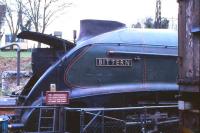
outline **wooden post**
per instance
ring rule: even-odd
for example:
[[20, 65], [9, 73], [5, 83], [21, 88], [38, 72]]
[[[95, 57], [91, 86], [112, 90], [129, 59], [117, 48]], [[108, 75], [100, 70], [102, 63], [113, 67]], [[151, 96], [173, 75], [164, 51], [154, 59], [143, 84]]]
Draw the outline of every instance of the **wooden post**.
[[179, 77], [178, 82], [180, 90], [179, 106], [180, 114], [180, 132], [183, 133], [199, 133], [200, 131], [200, 0], [178, 0], [179, 4], [179, 51], [178, 55], [179, 55], [178, 61], [179, 67]]

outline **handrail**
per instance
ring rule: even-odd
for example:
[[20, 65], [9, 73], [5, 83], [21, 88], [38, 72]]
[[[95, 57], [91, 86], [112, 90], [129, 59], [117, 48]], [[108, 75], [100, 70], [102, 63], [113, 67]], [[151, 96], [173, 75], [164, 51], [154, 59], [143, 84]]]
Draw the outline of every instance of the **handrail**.
[[[133, 107], [129, 107], [113, 108], [76, 108], [64, 107], [64, 110], [71, 111], [88, 111], [86, 112], [90, 111], [88, 112], [95, 111], [115, 111], [119, 110], [117, 111], [124, 110], [133, 110], [148, 109], [169, 108], [178, 108], [178, 105], [167, 105], [165, 106], [147, 106]], [[59, 108], [64, 106], [0, 106], [0, 109], [24, 109], [39, 108]]]
[[0, 109], [34, 109], [47, 108], [53, 108], [51, 109], [55, 108], [59, 108], [62, 106], [0, 106]]
[[64, 110], [71, 111], [113, 111], [128, 110], [137, 110], [146, 109], [150, 109], [165, 108], [178, 108], [178, 105], [167, 105], [165, 106], [146, 106], [132, 107], [126, 107], [112, 108], [74, 108], [64, 107]]

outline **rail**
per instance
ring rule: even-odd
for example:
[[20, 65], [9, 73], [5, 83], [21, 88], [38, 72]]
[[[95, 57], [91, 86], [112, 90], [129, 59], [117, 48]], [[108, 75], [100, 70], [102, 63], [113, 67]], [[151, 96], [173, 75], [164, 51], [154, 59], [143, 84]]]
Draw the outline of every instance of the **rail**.
[[[141, 130], [142, 133], [147, 133], [147, 125], [151, 124], [152, 122], [153, 121], [149, 121], [147, 115], [147, 110], [156, 109], [163, 109], [178, 108], [178, 106], [176, 105], [167, 105], [165, 106], [147, 106], [133, 107], [129, 107], [111, 108], [74, 108], [64, 107], [64, 110], [73, 112], [74, 111], [80, 112], [80, 133], [87, 133], [87, 131], [92, 124], [97, 118], [101, 118], [101, 128], [100, 126], [101, 133], [104, 133], [105, 119], [116, 121], [125, 125], [125, 127], [122, 131], [126, 133], [126, 126], [129, 125], [141, 125], [142, 129]], [[142, 112], [144, 115], [142, 122], [128, 122], [125, 120], [111, 116], [106, 116], [105, 114], [106, 112], [119, 111], [136, 111], [138, 110], [142, 110]], [[177, 117], [167, 120], [160, 122], [157, 121], [158, 117], [155, 113], [155, 118], [153, 118], [156, 122], [156, 127], [163, 124], [176, 123], [180, 122], [179, 121], [179, 119]], [[88, 114], [93, 116], [86, 124], [85, 121], [85, 115]]]
[[[98, 128], [96, 129], [102, 133], [104, 133], [105, 128], [107, 131], [107, 126], [106, 124], [111, 121], [112, 122], [120, 124], [123, 129], [123, 133], [127, 133], [128, 128], [132, 126], [140, 126], [141, 128], [141, 132], [143, 133], [147, 133], [148, 127], [152, 122], [156, 122], [156, 126], [159, 126], [165, 124], [174, 123], [178, 123], [179, 121], [178, 117], [168, 118], [163, 121], [157, 121], [158, 117], [163, 115], [161, 113], [157, 116], [156, 112], [154, 116], [155, 121], [151, 121], [149, 118], [148, 114], [148, 110], [167, 109], [178, 109], [178, 105], [169, 105], [163, 106], [165, 105], [162, 106], [150, 106], [130, 107], [110, 108], [73, 108], [61, 106], [8, 106], [0, 107], [0, 111], [2, 109], [57, 109], [59, 110], [59, 114], [58, 119], [60, 124], [59, 127], [59, 132], [64, 132], [67, 130], [66, 125], [68, 124], [66, 119], [67, 117], [66, 113], [73, 112], [79, 112], [80, 124], [79, 122], [80, 129], [80, 133], [89, 133], [90, 130], [93, 130], [93, 128]], [[109, 113], [118, 112], [123, 113], [119, 111], [131, 111], [136, 112], [142, 114], [138, 119], [137, 121], [128, 121], [125, 119], [113, 116], [114, 115], [108, 115]], [[98, 121], [99, 122], [98, 127], [93, 127], [94, 123]], [[89, 121], [88, 119], [86, 122], [86, 118], [87, 120], [89, 115], [90, 117]], [[17, 126], [14, 123], [13, 126]]]
[[113, 111], [128, 110], [134, 110], [149, 109], [164, 108], [178, 108], [178, 105], [170, 105], [168, 106], [147, 106], [133, 107], [127, 107], [113, 108], [72, 108], [66, 107], [63, 109], [70, 111], [83, 111], [81, 110], [88, 111]]
[[34, 109], [47, 108], [60, 108], [60, 106], [1, 106], [0, 109]]

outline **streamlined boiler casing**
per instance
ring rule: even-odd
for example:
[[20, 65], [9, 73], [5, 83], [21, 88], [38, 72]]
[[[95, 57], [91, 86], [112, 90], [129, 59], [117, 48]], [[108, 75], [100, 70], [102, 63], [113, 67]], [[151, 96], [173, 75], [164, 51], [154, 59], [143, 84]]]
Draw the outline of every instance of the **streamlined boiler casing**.
[[[53, 60], [46, 60], [46, 58], [38, 58], [38, 63], [36, 59], [34, 65], [36, 68], [33, 76], [27, 84], [19, 97], [18, 104], [27, 106], [34, 105], [41, 105], [43, 97], [40, 94], [49, 90], [51, 84], [55, 84], [58, 91], [61, 90], [70, 91], [70, 104], [67, 106], [76, 107], [119, 107], [132, 105], [147, 104], [169, 103], [170, 102], [175, 103], [176, 99], [174, 97], [178, 91], [178, 86], [176, 85], [177, 69], [176, 58], [177, 60], [177, 32], [171, 30], [157, 29], [141, 29], [127, 28], [124, 24], [117, 22], [109, 21], [87, 20], [82, 20], [80, 35], [76, 43], [76, 44], [61, 39], [57, 39], [51, 36], [52, 41], [47, 41], [49, 36], [30, 32], [19, 33], [19, 38], [26, 38], [49, 44], [51, 48], [42, 50], [37, 48], [35, 52], [39, 52], [42, 56], [46, 57], [45, 53], [51, 54]], [[37, 120], [38, 112], [33, 109], [31, 110], [20, 110], [21, 120], [25, 125], [25, 127], [30, 128], [30, 123]], [[38, 69], [39, 66], [44, 69]]]

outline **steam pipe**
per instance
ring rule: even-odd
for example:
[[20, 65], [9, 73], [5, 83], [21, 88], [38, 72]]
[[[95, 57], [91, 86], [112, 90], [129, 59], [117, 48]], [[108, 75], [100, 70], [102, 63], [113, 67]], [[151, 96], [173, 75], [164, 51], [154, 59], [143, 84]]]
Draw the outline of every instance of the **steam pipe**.
[[6, 46], [0, 47], [0, 49], [4, 49], [11, 46], [15, 46], [13, 45], [17, 46], [17, 86], [21, 85], [20, 84], [20, 52], [21, 50], [19, 45], [15, 43], [7, 45]]

